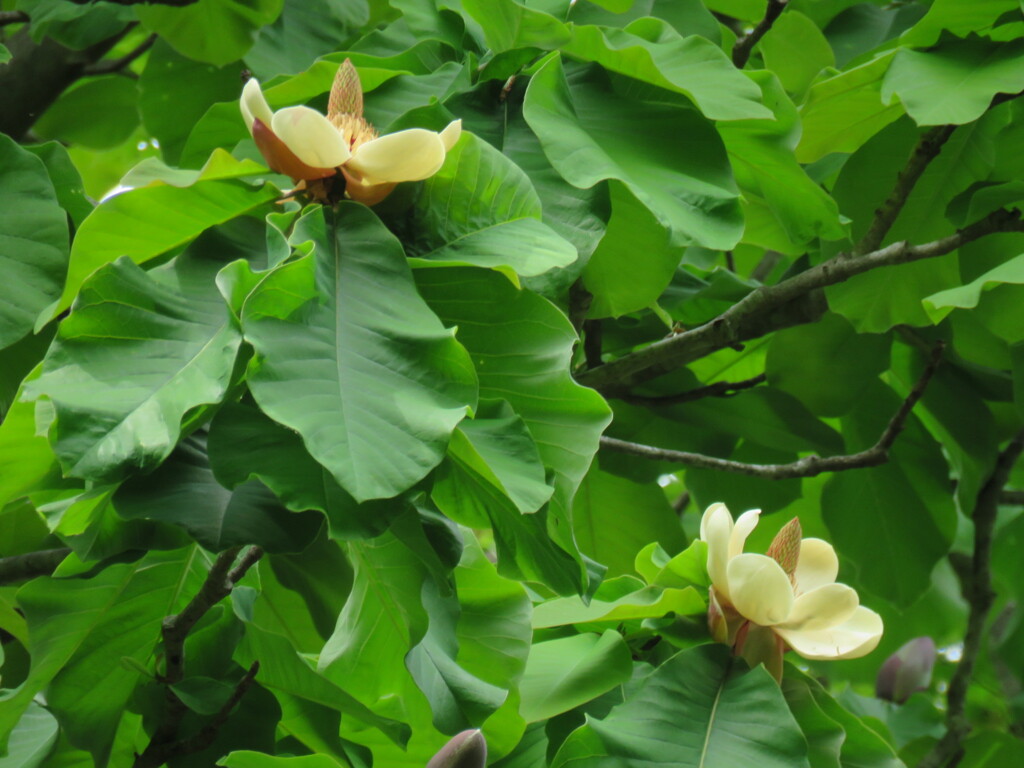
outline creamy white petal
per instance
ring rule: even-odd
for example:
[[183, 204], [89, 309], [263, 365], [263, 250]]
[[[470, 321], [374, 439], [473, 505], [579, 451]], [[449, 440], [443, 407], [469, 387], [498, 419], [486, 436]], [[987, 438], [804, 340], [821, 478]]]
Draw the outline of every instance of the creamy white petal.
[[258, 119], [270, 128], [273, 114], [263, 95], [259, 82], [256, 78], [250, 78], [245, 84], [240, 101], [240, 108], [248, 130], [252, 133], [254, 120]]
[[297, 106], [283, 109], [274, 114], [271, 126], [273, 131], [301, 161], [309, 165], [318, 168], [329, 168], [338, 166], [346, 162], [351, 157], [349, 149], [340, 132], [321, 114], [315, 110], [304, 106]]
[[439, 134], [443, 145], [446, 152], [450, 151], [460, 138], [461, 134], [461, 127], [462, 121], [460, 119], [451, 122]]
[[787, 620], [792, 609], [794, 597], [790, 579], [775, 560], [766, 556], [747, 553], [728, 560], [727, 576], [732, 604], [741, 615], [759, 625], [772, 626]]
[[834, 583], [839, 569], [839, 564], [837, 556], [832, 546], [824, 540], [813, 538], [806, 538], [801, 541], [800, 551], [794, 578], [797, 594], [806, 593], [818, 587], [828, 584]]
[[445, 147], [438, 132], [415, 128], [383, 136], [358, 146], [347, 167], [376, 182], [397, 182], [422, 180], [433, 175], [443, 164], [445, 156]]
[[846, 622], [826, 630], [795, 630], [776, 627], [776, 631], [793, 649], [797, 653], [805, 658], [823, 660], [856, 658], [866, 655], [876, 647], [882, 635], [883, 625], [880, 615], [862, 606], [856, 609], [853, 614]]
[[730, 536], [733, 529], [733, 519], [728, 509], [722, 502], [710, 505], [702, 517], [700, 529], [701, 539], [708, 544], [707, 568], [712, 583], [725, 600], [729, 600], [729, 593], [726, 568], [728, 563]]
[[777, 627], [795, 630], [825, 630], [839, 625], [850, 619], [859, 605], [859, 598], [855, 590], [845, 584], [833, 583], [820, 586], [795, 598], [789, 618]]
[[758, 523], [761, 510], [757, 509], [744, 512], [737, 520], [730, 536], [729, 549], [729, 557], [732, 558], [742, 553], [746, 540]]

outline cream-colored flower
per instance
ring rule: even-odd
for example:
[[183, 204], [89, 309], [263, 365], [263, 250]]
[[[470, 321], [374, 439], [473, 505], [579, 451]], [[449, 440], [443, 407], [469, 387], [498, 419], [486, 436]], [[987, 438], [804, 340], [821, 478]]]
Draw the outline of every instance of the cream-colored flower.
[[781, 675], [783, 652], [788, 648], [807, 659], [846, 659], [864, 656], [877, 646], [883, 631], [880, 615], [860, 605], [856, 590], [835, 581], [838, 571], [838, 559], [831, 545], [820, 539], [801, 539], [800, 521], [795, 518], [779, 532], [766, 555], [743, 553], [744, 543], [758, 522], [760, 510], [745, 511], [735, 523], [726, 505], [711, 504], [701, 520], [701, 537], [708, 545], [707, 567], [711, 580], [709, 621], [714, 638], [732, 644], [735, 652], [752, 663], [763, 662], [778, 679]]
[[452, 121], [441, 133], [418, 128], [410, 129], [378, 137], [376, 130], [363, 117], [363, 99], [358, 74], [348, 58], [339, 68], [331, 92], [327, 117], [307, 106], [289, 107], [273, 112], [268, 105], [257, 80], [251, 78], [245, 85], [240, 102], [242, 116], [258, 147], [272, 169], [290, 176], [297, 182], [310, 182], [335, 176], [339, 171], [344, 175], [346, 196], [372, 206], [386, 197], [398, 182], [425, 180], [437, 172], [461, 134], [461, 120]]

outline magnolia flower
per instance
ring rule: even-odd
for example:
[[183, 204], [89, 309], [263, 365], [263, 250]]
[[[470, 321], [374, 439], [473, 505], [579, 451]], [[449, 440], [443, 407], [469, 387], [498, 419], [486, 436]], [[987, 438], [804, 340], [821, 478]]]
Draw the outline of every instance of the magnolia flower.
[[789, 648], [807, 659], [844, 659], [864, 656], [876, 647], [882, 635], [882, 621], [878, 614], [860, 605], [856, 590], [835, 581], [838, 571], [838, 559], [831, 545], [820, 539], [801, 539], [800, 521], [795, 518], [778, 533], [766, 555], [743, 553], [744, 543], [757, 524], [761, 510], [746, 511], [735, 523], [726, 505], [718, 503], [708, 507], [701, 521], [701, 539], [708, 543], [707, 569], [711, 580], [709, 622], [714, 639], [731, 644], [735, 652], [752, 664], [763, 663], [776, 678], [781, 680], [783, 652]]
[[307, 106], [294, 106], [272, 112], [256, 79], [250, 79], [244, 87], [240, 103], [243, 118], [256, 144], [271, 169], [289, 176], [303, 188], [313, 187], [312, 182], [333, 177], [340, 171], [345, 176], [345, 196], [372, 206], [384, 199], [397, 183], [426, 179], [437, 172], [461, 134], [461, 120], [452, 121], [441, 133], [415, 128], [378, 137], [377, 130], [363, 118], [363, 97], [357, 73], [350, 60], [346, 59], [339, 68], [331, 90], [327, 117]]

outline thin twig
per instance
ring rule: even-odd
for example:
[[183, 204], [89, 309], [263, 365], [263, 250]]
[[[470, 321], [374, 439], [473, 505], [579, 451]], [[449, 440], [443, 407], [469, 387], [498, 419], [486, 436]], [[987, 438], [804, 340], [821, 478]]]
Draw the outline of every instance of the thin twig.
[[749, 33], [738, 40], [734, 46], [732, 56], [734, 65], [741, 70], [745, 66], [754, 47], [769, 30], [788, 4], [788, 0], [768, 0], [764, 18]]
[[[200, 590], [181, 612], [164, 619], [162, 629], [165, 669], [158, 679], [166, 686], [164, 694], [165, 705], [161, 720], [144, 752], [136, 757], [133, 768], [156, 768], [175, 756], [186, 753], [180, 751], [186, 743], [178, 739], [178, 730], [188, 709], [172, 690], [172, 686], [184, 679], [184, 644], [190, 632], [210, 609], [230, 594], [235, 585], [262, 556], [263, 552], [259, 546], [253, 546], [244, 552], [235, 566], [241, 547], [232, 548], [219, 554], [212, 565]], [[244, 678], [235, 691], [239, 699], [251, 683]]]
[[12, 583], [23, 580], [52, 574], [55, 569], [72, 552], [68, 547], [33, 552], [0, 558], [0, 585]]
[[108, 60], [102, 60], [92, 65], [85, 67], [82, 72], [83, 76], [95, 76], [122, 72], [134, 61], [151, 48], [159, 36], [152, 34], [145, 39], [142, 43], [126, 55], [116, 59]]
[[1024, 491], [1016, 490], [1003, 490], [1000, 496], [1000, 503], [1006, 505], [1024, 506]]
[[619, 395], [619, 399], [633, 404], [658, 406], [675, 405], [709, 397], [716, 397], [721, 398], [730, 397], [740, 392], [754, 387], [766, 381], [766, 374], [763, 373], [751, 378], [735, 382], [723, 381], [672, 395], [656, 396], [649, 396], [630, 394]]
[[824, 302], [817, 289], [842, 282], [856, 275], [876, 269], [945, 255], [970, 242], [995, 232], [1024, 232], [1024, 226], [1018, 211], [999, 210], [951, 235], [926, 244], [914, 245], [901, 241], [856, 258], [841, 254], [776, 284], [756, 289], [716, 318], [702, 326], [676, 334], [596, 368], [580, 372], [577, 376], [579, 382], [611, 396], [699, 359], [713, 352], [785, 327], [809, 321], [824, 311]]
[[12, 24], [23, 23], [29, 22], [30, 18], [24, 11], [0, 11], [0, 27]]
[[992, 473], [978, 495], [972, 517], [974, 524], [974, 549], [968, 578], [963, 586], [969, 605], [969, 612], [962, 654], [950, 682], [947, 694], [946, 732], [934, 747], [918, 764], [917, 768], [937, 768], [958, 763], [963, 750], [962, 743], [972, 728], [965, 714], [967, 695], [977, 657], [981, 650], [987, 618], [995, 598], [991, 578], [990, 563], [994, 529], [1003, 489], [1016, 462], [1024, 449], [1024, 431], [1020, 431], [1000, 454]]
[[930, 129], [922, 134], [906, 165], [899, 173], [895, 185], [887, 198], [876, 211], [868, 230], [851, 252], [851, 256], [856, 257], [875, 251], [879, 247], [901, 211], [915, 185], [928, 166], [937, 156], [957, 126], [951, 125], [941, 125]]
[[133, 768], [154, 768], [165, 764], [174, 758], [181, 757], [201, 751], [213, 743], [220, 729], [253, 683], [260, 666], [255, 660], [236, 685], [227, 701], [199, 732], [189, 738], [170, 742], [157, 742], [155, 738], [143, 753], [136, 758]]
[[933, 350], [932, 355], [921, 376], [888, 424], [875, 445], [857, 453], [839, 456], [823, 457], [809, 455], [789, 464], [752, 464], [717, 458], [701, 454], [659, 448], [604, 436], [600, 438], [600, 446], [619, 452], [696, 468], [710, 469], [776, 480], [811, 477], [827, 472], [844, 471], [881, 465], [888, 460], [891, 447], [902, 430], [911, 411], [919, 400], [940, 363], [944, 344], [940, 341]]

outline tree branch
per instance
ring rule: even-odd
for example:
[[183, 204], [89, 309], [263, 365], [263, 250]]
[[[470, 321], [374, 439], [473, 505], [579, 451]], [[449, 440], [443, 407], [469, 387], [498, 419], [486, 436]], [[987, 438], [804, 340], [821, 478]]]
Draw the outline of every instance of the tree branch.
[[754, 377], [736, 382], [718, 382], [673, 395], [655, 396], [647, 396], [631, 394], [620, 395], [619, 398], [627, 402], [640, 405], [674, 405], [710, 397], [730, 397], [741, 391], [752, 388], [766, 381], [766, 374], [762, 373]]
[[852, 250], [851, 255], [855, 257], [862, 256], [878, 249], [906, 202], [917, 181], [951, 136], [957, 126], [951, 125], [942, 125], [934, 127], [922, 134], [907, 164], [901, 171], [889, 196], [876, 211], [868, 230]]
[[144, 53], [150, 49], [157, 39], [157, 34], [151, 34], [140, 45], [124, 56], [117, 59], [100, 61], [95, 64], [83, 67], [82, 76], [94, 76], [121, 72]]
[[127, 33], [127, 29], [83, 50], [72, 50], [45, 36], [38, 44], [32, 41], [27, 28], [22, 28], [4, 42], [13, 57], [0, 70], [0, 92], [3, 96], [3, 108], [0, 112], [0, 131], [20, 141], [34, 123], [59, 96], [63, 91], [81, 76], [85, 67], [101, 59]]
[[973, 554], [968, 575], [963, 586], [969, 605], [969, 613], [961, 658], [950, 681], [947, 697], [946, 732], [936, 745], [918, 764], [918, 768], [939, 768], [957, 763], [962, 752], [962, 743], [972, 728], [965, 714], [967, 695], [974, 667], [981, 649], [987, 618], [995, 597], [992, 587], [990, 565], [993, 535], [1000, 500], [1012, 469], [1024, 449], [1024, 431], [1020, 431], [1000, 454], [993, 472], [978, 494], [972, 517], [975, 529]]
[[841, 254], [777, 284], [756, 289], [715, 319], [701, 326], [653, 343], [649, 346], [593, 369], [581, 372], [576, 376], [579, 382], [611, 396], [701, 358], [718, 350], [793, 325], [814, 320], [827, 309], [823, 298], [816, 290], [842, 282], [856, 275], [876, 269], [945, 255], [970, 242], [992, 233], [1024, 231], [1019, 212], [999, 210], [945, 238], [917, 246], [899, 242], [856, 258]]
[[775, 480], [810, 477], [827, 472], [843, 471], [881, 465], [888, 460], [890, 450], [902, 430], [909, 415], [920, 398], [940, 363], [944, 345], [941, 341], [934, 348], [930, 359], [921, 376], [888, 424], [876, 443], [872, 447], [854, 454], [826, 457], [810, 455], [788, 464], [750, 464], [712, 457], [701, 454], [659, 448], [603, 436], [600, 439], [600, 445], [611, 450], [651, 459], [680, 464], [690, 467], [717, 470]]
[[[212, 565], [200, 590], [181, 612], [164, 619], [162, 629], [165, 663], [165, 670], [158, 678], [165, 686], [165, 708], [160, 722], [144, 752], [136, 757], [133, 768], [156, 768], [179, 754], [184, 754], [190, 740], [178, 740], [178, 730], [188, 709], [173, 691], [172, 686], [184, 679], [184, 644], [190, 632], [210, 609], [230, 594], [235, 585], [264, 553], [259, 546], [251, 546], [234, 565], [241, 548], [236, 547], [220, 553]], [[206, 728], [213, 727], [212, 739], [223, 722], [216, 719], [222, 714], [224, 719], [250, 685], [258, 667], [254, 665], [238, 685], [231, 700], [225, 705], [229, 709], [218, 713]], [[196, 738], [205, 732], [205, 727]]]
[[23, 23], [27, 23], [30, 19], [26, 13], [22, 11], [0, 11], [0, 27], [12, 24]]
[[0, 585], [8, 584], [40, 576], [49, 576], [71, 551], [69, 547], [32, 552], [24, 554], [0, 558]]
[[734, 65], [741, 70], [745, 66], [754, 47], [769, 30], [788, 4], [788, 0], [768, 0], [765, 16], [754, 29], [738, 40], [734, 46], [732, 56]]
[[1014, 490], [1003, 490], [1000, 496], [1000, 503], [1006, 505], [1024, 506], [1024, 491]]
[[[198, 0], [105, 0], [113, 4], [128, 6], [135, 5], [162, 5], [174, 7], [184, 7], [198, 2]], [[72, 3], [80, 5], [94, 4], [98, 0], [71, 0]]]

